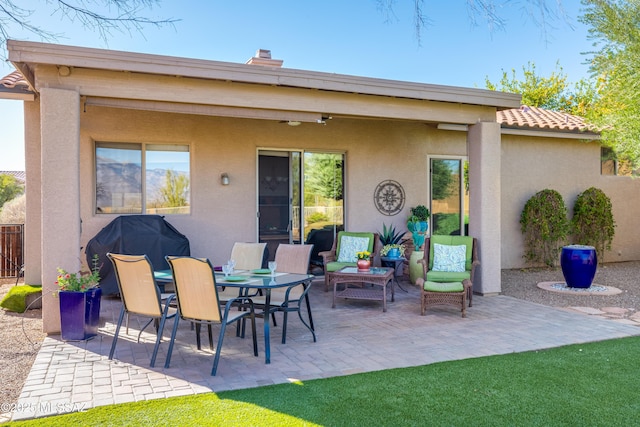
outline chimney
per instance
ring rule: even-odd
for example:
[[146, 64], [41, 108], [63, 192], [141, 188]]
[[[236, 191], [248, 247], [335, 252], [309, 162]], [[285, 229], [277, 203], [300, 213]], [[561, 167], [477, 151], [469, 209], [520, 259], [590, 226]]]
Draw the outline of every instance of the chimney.
[[277, 67], [281, 67], [283, 63], [283, 60], [277, 60], [271, 58], [271, 51], [264, 49], [260, 49], [256, 51], [255, 56], [249, 59], [245, 64], [254, 65], [266, 66]]

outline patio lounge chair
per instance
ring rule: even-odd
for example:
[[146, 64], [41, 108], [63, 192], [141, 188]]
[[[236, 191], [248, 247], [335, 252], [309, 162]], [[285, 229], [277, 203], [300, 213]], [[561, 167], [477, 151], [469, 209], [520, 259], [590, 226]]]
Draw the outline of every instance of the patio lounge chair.
[[[425, 251], [424, 258], [418, 261], [423, 265], [423, 277], [419, 278], [415, 283], [421, 287], [423, 302], [426, 297], [425, 292], [445, 292], [449, 290], [453, 291], [464, 287], [465, 297], [470, 308], [472, 306], [473, 284], [476, 268], [480, 263], [478, 256], [478, 242], [476, 238], [468, 236], [433, 235], [425, 240]], [[458, 304], [458, 297], [452, 297], [454, 306]], [[451, 284], [446, 287], [442, 284]], [[465, 248], [455, 249], [462, 246]]]
[[[175, 321], [177, 325], [180, 318], [195, 323], [197, 346], [200, 350], [200, 333], [201, 325], [207, 325], [208, 329], [210, 347], [213, 351], [211, 328], [213, 324], [220, 324], [220, 330], [211, 375], [215, 377], [220, 357], [223, 340], [227, 325], [239, 321], [248, 317], [251, 321], [254, 356], [258, 356], [255, 315], [253, 302], [248, 298], [229, 299], [222, 310], [219, 302], [213, 267], [208, 259], [188, 257], [179, 257], [167, 256], [166, 259], [172, 271], [177, 297], [179, 318], [178, 316]], [[174, 327], [169, 346], [165, 368], [169, 368], [177, 327]], [[247, 311], [231, 310], [232, 305], [237, 302], [242, 302]]]
[[355, 267], [357, 260], [356, 252], [367, 250], [371, 253], [372, 265], [376, 266], [380, 265], [378, 254], [379, 250], [379, 239], [377, 233], [361, 232], [352, 232], [340, 231], [337, 235], [331, 250], [318, 253], [323, 257], [325, 284], [325, 291], [329, 291], [329, 279], [328, 274], [339, 270], [344, 267]]

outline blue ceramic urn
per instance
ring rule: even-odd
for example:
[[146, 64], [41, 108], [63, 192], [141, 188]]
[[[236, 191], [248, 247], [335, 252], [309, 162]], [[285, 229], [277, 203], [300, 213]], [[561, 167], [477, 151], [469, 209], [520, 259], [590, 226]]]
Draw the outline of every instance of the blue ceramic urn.
[[561, 258], [561, 267], [567, 286], [575, 288], [589, 288], [593, 281], [597, 267], [597, 257], [595, 248], [593, 246], [577, 245], [571, 245], [562, 247]]

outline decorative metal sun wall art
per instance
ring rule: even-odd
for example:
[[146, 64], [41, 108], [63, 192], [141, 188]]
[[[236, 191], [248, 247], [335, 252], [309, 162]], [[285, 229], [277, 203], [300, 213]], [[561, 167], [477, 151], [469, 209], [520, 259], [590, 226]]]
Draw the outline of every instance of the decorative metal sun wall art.
[[398, 214], [403, 208], [405, 200], [405, 193], [402, 186], [398, 182], [391, 180], [385, 180], [378, 184], [374, 192], [374, 203], [379, 212], [385, 215], [390, 216]]

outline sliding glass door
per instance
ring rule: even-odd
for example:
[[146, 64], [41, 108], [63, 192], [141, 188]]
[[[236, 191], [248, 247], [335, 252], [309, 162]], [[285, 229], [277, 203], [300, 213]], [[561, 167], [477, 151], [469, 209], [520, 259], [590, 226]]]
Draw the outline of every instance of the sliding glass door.
[[304, 159], [304, 232], [305, 240], [313, 230], [329, 230], [333, 236], [339, 230], [343, 229], [344, 219], [343, 199], [344, 187], [344, 155], [339, 153], [304, 152]]
[[299, 218], [294, 218], [294, 206], [300, 206], [300, 152], [278, 151], [260, 151], [258, 162], [258, 219], [259, 241], [266, 242], [270, 261], [274, 258], [276, 248], [281, 243], [300, 243], [300, 228], [293, 225], [300, 223]]
[[299, 244], [308, 241], [314, 244], [313, 256], [317, 256], [317, 252], [330, 249], [336, 230], [342, 229], [344, 223], [343, 198], [344, 154], [295, 151], [261, 150], [258, 153], [258, 219], [259, 241], [267, 243], [269, 258], [273, 259], [277, 246], [282, 243]]

